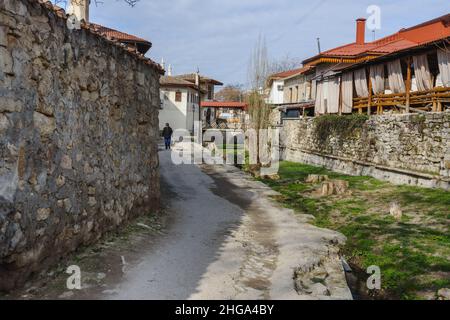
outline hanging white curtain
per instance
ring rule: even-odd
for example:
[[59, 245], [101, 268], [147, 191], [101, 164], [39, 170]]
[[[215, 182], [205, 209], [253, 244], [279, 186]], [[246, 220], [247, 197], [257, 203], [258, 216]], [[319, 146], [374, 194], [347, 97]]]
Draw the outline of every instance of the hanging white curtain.
[[367, 78], [365, 69], [362, 69], [354, 71], [354, 77], [356, 92], [358, 97], [368, 97], [369, 95], [367, 83]]
[[389, 61], [387, 65], [388, 67], [388, 73], [389, 84], [390, 90], [394, 93], [402, 93], [406, 92], [405, 82], [404, 81], [401, 66], [400, 60], [398, 58], [397, 60], [390, 62]]
[[326, 81], [328, 86], [327, 95], [326, 100], [327, 98], [327, 113], [332, 114], [340, 113], [339, 112], [339, 108], [340, 82], [339, 77], [335, 76], [337, 77], [331, 78], [330, 78]]
[[417, 88], [419, 91], [423, 91], [430, 90], [433, 88], [432, 76], [429, 68], [428, 59], [426, 54], [422, 55], [413, 57], [415, 76]]
[[311, 83], [311, 99], [315, 100], [316, 99], [317, 91], [317, 82], [316, 80], [312, 80]]
[[450, 87], [450, 51], [449, 49], [445, 50], [439, 49], [437, 51], [438, 58], [438, 62], [440, 74], [440, 79], [444, 87]]
[[370, 81], [371, 81], [374, 94], [384, 94], [385, 90], [385, 74], [384, 70], [385, 68], [383, 64], [379, 64], [381, 65], [375, 65], [370, 67]]
[[316, 115], [325, 114], [325, 107], [323, 99], [323, 93], [322, 95], [323, 89], [323, 83], [321, 82], [316, 82], [316, 94], [315, 107], [315, 111]]
[[347, 72], [342, 75], [342, 109], [342, 113], [352, 113], [353, 105], [353, 73], [351, 72]]

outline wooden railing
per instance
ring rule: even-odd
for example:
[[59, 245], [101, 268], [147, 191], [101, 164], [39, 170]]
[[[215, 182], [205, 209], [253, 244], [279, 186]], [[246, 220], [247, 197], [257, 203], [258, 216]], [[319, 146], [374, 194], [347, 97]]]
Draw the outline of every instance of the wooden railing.
[[360, 113], [367, 112], [370, 104], [370, 112], [374, 112], [376, 107], [376, 113], [381, 114], [386, 110], [396, 109], [405, 110], [407, 109], [411, 112], [426, 112], [430, 111], [435, 112], [439, 112], [443, 111], [443, 104], [450, 104], [450, 88], [446, 87], [447, 88], [434, 88], [433, 90], [416, 92], [404, 93], [374, 95], [370, 97], [360, 98], [353, 98], [353, 108], [357, 110]]

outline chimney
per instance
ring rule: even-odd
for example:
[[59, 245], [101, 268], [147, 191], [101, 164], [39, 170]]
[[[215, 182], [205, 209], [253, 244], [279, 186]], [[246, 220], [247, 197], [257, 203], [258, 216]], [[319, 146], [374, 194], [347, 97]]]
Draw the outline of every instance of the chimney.
[[68, 6], [67, 13], [70, 15], [75, 15], [79, 21], [83, 21], [84, 20], [87, 24], [89, 21], [89, 8], [90, 0], [69, 0], [69, 4]]
[[195, 84], [198, 88], [200, 85], [200, 75], [198, 70], [195, 74]]
[[356, 44], [361, 45], [365, 44], [365, 37], [366, 23], [366, 19], [362, 18], [358, 18], [360, 19], [357, 19], [356, 41]]

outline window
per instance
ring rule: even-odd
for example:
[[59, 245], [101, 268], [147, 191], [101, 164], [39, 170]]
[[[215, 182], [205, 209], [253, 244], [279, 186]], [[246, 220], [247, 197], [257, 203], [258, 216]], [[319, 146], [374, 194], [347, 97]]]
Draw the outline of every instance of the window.
[[277, 89], [279, 90], [277, 91], [284, 91], [284, 86], [282, 85], [278, 85]]
[[292, 103], [293, 101], [293, 88], [289, 88], [289, 102]]
[[282, 117], [284, 119], [288, 119], [299, 118], [301, 113], [300, 114], [300, 109], [289, 109], [285, 111], [287, 112], [283, 112]]
[[178, 91], [177, 91], [175, 95], [175, 101], [177, 102], [181, 102], [182, 100], [182, 92]]

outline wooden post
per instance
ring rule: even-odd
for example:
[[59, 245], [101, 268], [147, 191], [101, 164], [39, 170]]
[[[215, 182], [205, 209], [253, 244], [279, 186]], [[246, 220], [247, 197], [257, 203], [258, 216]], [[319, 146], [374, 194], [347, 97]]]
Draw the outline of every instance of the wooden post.
[[342, 106], [343, 102], [342, 91], [342, 75], [341, 73], [339, 88], [339, 105], [338, 107], [339, 111], [339, 115], [342, 115]]
[[366, 72], [368, 75], [368, 89], [369, 93], [368, 100], [368, 110], [367, 112], [369, 116], [371, 115], [371, 111], [372, 97], [372, 82], [370, 78], [370, 72]]
[[407, 61], [407, 70], [406, 89], [406, 113], [410, 113], [410, 97], [412, 82], [412, 73], [411, 66], [412, 60], [411, 62], [411, 57], [408, 57], [406, 61]]

